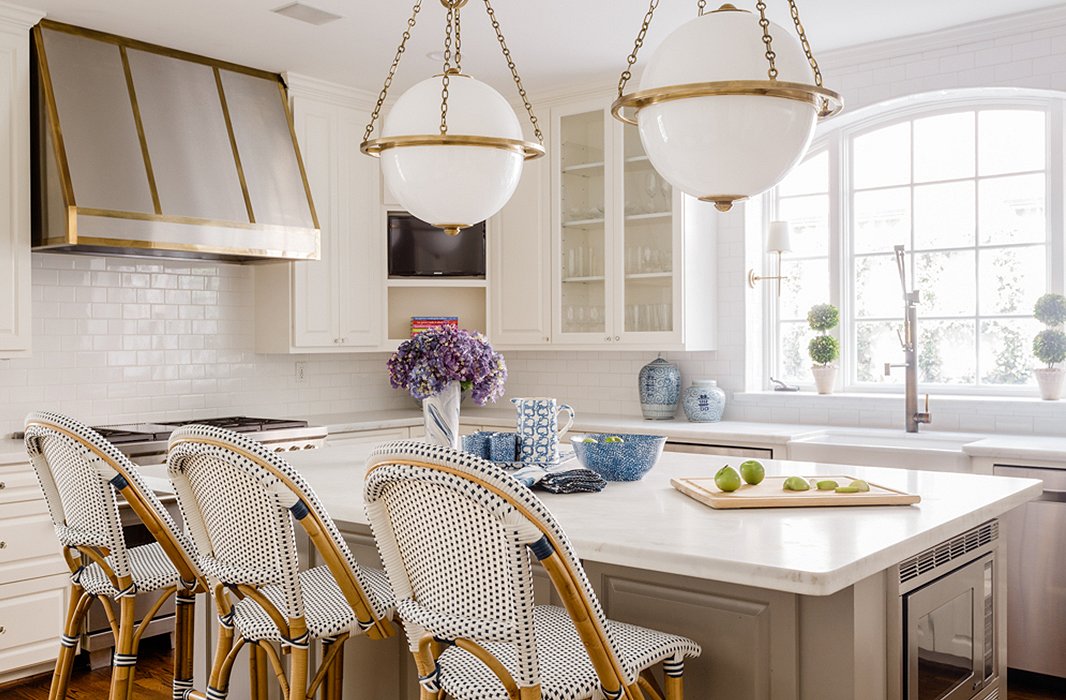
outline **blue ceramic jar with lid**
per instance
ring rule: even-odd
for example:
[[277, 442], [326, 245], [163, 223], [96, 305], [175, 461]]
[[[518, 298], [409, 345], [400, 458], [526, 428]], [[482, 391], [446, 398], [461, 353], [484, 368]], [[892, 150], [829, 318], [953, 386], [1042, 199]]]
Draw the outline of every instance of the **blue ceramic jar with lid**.
[[650, 420], [668, 420], [673, 418], [680, 400], [681, 388], [681, 375], [678, 367], [659, 356], [640, 370], [638, 381], [641, 409], [644, 418]]
[[717, 422], [721, 420], [726, 401], [726, 394], [717, 384], [716, 380], [704, 379], [696, 379], [685, 391], [683, 401], [684, 412], [690, 422]]

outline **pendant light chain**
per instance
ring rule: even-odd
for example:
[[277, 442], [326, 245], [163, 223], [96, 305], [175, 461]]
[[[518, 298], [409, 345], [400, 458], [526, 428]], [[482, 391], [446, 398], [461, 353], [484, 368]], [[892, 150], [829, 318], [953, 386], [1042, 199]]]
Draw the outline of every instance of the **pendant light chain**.
[[496, 17], [495, 12], [489, 0], [484, 0], [485, 7], [495, 33], [513, 79], [528, 115], [538, 142], [543, 144], [543, 135], [537, 118], [522, 82], [511, 53], [508, 47], [499, 22]]
[[461, 22], [460, 15], [461, 7], [456, 7], [455, 11], [454, 22], [455, 64], [455, 68], [457, 72], [461, 74], [462, 70], [461, 35]]
[[442, 135], [448, 134], [447, 119], [448, 103], [450, 79], [452, 70], [452, 38], [455, 10], [453, 5], [449, 4], [447, 13], [444, 46], [444, 59], [442, 75], [441, 106], [441, 113], [439, 130]]
[[[816, 86], [823, 87], [823, 79], [818, 62], [814, 56], [807, 36], [799, 15], [799, 11], [795, 0], [788, 0], [791, 15], [799, 37], [804, 52], [809, 64], [813, 71]], [[820, 101], [820, 106], [819, 115], [824, 116], [829, 113], [830, 108], [828, 100], [823, 97]]]
[[766, 5], [764, 0], [758, 0], [756, 5], [760, 18], [758, 23], [761, 28], [763, 33], [762, 40], [766, 47], [765, 56], [769, 64], [768, 75], [769, 79], [773, 81], [777, 79], [778, 73], [775, 63], [776, 55], [772, 47], [772, 37], [769, 31], [769, 21], [766, 16]]
[[626, 84], [632, 77], [631, 69], [636, 62], [639, 51], [642, 47], [655, 11], [659, 4], [659, 0], [650, 0], [649, 6], [642, 22], [641, 28], [635, 40], [633, 49], [627, 58], [627, 65], [621, 74], [618, 85], [618, 94], [620, 98], [623, 95]]
[[698, 16], [703, 16], [705, 13], [706, 3], [707, 5], [707, 0], [698, 0], [697, 4], [698, 12]]
[[369, 141], [374, 129], [375, 124], [380, 115], [382, 107], [392, 83], [400, 61], [406, 49], [406, 43], [411, 37], [411, 32], [415, 26], [417, 17], [422, 5], [422, 0], [416, 0], [412, 13], [407, 22], [407, 27], [403, 33], [393, 61], [390, 67], [368, 124], [365, 130], [363, 142]]

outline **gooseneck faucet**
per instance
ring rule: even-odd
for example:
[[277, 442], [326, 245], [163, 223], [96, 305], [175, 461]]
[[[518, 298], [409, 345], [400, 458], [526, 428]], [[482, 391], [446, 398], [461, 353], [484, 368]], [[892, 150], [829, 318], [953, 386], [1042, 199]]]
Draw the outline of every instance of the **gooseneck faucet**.
[[905, 247], [898, 244], [894, 247], [896, 262], [900, 277], [905, 307], [904, 330], [900, 340], [904, 352], [905, 360], [903, 364], [884, 363], [885, 376], [889, 376], [893, 367], [905, 367], [905, 430], [910, 433], [918, 433], [920, 424], [932, 422], [930, 411], [928, 393], [925, 398], [925, 411], [918, 412], [917, 386], [918, 380], [917, 325], [917, 307], [920, 296], [918, 290], [908, 290], [906, 279]]

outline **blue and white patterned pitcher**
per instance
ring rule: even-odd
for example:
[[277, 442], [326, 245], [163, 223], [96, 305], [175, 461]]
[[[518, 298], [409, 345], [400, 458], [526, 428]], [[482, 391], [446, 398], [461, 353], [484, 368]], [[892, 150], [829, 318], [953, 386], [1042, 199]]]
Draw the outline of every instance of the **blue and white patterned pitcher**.
[[[510, 399], [517, 409], [516, 429], [518, 441], [518, 454], [521, 461], [526, 463], [553, 464], [559, 462], [559, 435], [566, 432], [572, 426], [575, 414], [573, 408], [566, 404], [559, 404], [555, 398], [534, 397], [532, 398], [514, 398]], [[558, 414], [564, 411], [570, 415], [565, 427], [559, 430]]]

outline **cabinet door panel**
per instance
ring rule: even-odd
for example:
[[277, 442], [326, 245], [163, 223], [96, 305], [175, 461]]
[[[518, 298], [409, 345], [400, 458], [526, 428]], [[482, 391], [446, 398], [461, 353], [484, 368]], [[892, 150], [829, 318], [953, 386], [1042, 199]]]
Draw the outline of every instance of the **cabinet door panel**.
[[50, 517], [47, 513], [43, 502], [27, 501], [6, 506], [0, 522], [0, 581], [13, 581], [55, 574], [67, 571]]
[[377, 346], [382, 340], [382, 272], [384, 263], [381, 245], [384, 239], [384, 227], [376, 200], [379, 183], [379, 169], [377, 160], [361, 155], [359, 147], [369, 115], [350, 109], [342, 109], [337, 120], [337, 136], [338, 154], [336, 216], [338, 225], [333, 242], [337, 257], [334, 273], [338, 282], [335, 292], [339, 309], [338, 331], [342, 346]]
[[66, 606], [68, 585], [67, 576], [57, 576], [44, 579], [26, 581], [0, 586], [0, 628], [3, 632], [0, 636], [0, 680], [6, 672], [56, 659]]
[[490, 295], [492, 310], [490, 336], [496, 346], [545, 344], [550, 342], [550, 302], [551, 298], [549, 192], [546, 165], [543, 159], [526, 163], [520, 183], [514, 195], [491, 225], [491, 272]]
[[297, 347], [334, 347], [339, 336], [337, 329], [338, 310], [335, 289], [335, 263], [338, 255], [337, 236], [337, 219], [333, 203], [338, 195], [333, 174], [337, 155], [336, 131], [334, 127], [336, 108], [298, 99], [294, 105], [294, 117], [301, 150], [321, 228], [321, 258], [316, 261], [294, 262], [293, 317], [293, 345]]
[[31, 466], [27, 464], [0, 465], [0, 504], [12, 503], [26, 501], [41, 501], [41, 509], [44, 509], [43, 495]]

